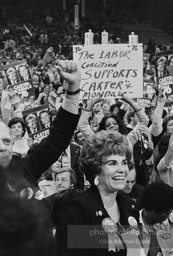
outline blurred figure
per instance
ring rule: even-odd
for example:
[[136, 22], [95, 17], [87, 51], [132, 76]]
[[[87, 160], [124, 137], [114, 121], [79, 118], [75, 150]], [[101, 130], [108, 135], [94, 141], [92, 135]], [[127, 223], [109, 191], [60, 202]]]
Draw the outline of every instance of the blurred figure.
[[36, 115], [32, 113], [28, 115], [27, 115], [25, 119], [25, 120], [27, 127], [28, 134], [32, 134], [38, 132], [40, 130]]
[[[0, 219], [1, 219], [0, 226], [0, 255], [3, 256], [11, 256], [9, 255], [18, 256], [20, 255], [25, 256], [31, 255], [36, 256], [55, 256], [56, 249], [52, 231], [52, 226], [48, 212], [44, 206], [38, 200], [32, 199], [28, 200], [24, 199], [21, 199], [17, 193], [9, 187], [8, 178], [5, 174], [6, 171], [0, 166], [0, 200], [1, 204]], [[14, 176], [14, 180], [16, 179]]]
[[[145, 189], [142, 195], [141, 202], [144, 208], [140, 212], [140, 221], [142, 225], [142, 239], [146, 254], [153, 255], [171, 255], [173, 250], [173, 219], [173, 189], [169, 185], [162, 183], [158, 183], [154, 182], [156, 183], [149, 184]], [[146, 243], [147, 239], [149, 241]]]
[[13, 67], [11, 67], [7, 69], [6, 72], [7, 78], [10, 85], [14, 85], [14, 84], [18, 83], [18, 79], [16, 69]]
[[167, 69], [166, 68], [167, 64], [167, 60], [166, 57], [162, 56], [163, 57], [158, 58], [157, 63], [157, 73], [158, 77], [162, 76], [166, 74], [167, 74]]
[[40, 122], [41, 126], [41, 130], [42, 129], [50, 128], [51, 124], [52, 124], [51, 115], [48, 110], [42, 110], [39, 114]]
[[20, 65], [19, 67], [18, 65], [18, 70], [19, 76], [21, 81], [28, 81], [30, 79], [29, 72], [26, 66], [27, 65]]
[[83, 146], [83, 145], [85, 141], [85, 139], [81, 131], [79, 130], [77, 130], [74, 134], [74, 140], [78, 145]]
[[29, 148], [27, 140], [24, 136], [26, 131], [26, 125], [22, 118], [16, 117], [12, 117], [14, 118], [11, 118], [8, 124], [9, 127], [11, 131], [11, 135], [13, 140], [13, 150], [12, 148], [13, 154], [20, 154], [18, 155], [25, 158], [28, 153]]
[[127, 195], [130, 200], [130, 202], [128, 210], [130, 214], [134, 215], [137, 220], [139, 219], [139, 211], [143, 208], [141, 202], [141, 198], [144, 188], [143, 186], [136, 184], [136, 172], [134, 168], [128, 173], [127, 178], [127, 179], [125, 187], [123, 190], [123, 192]]

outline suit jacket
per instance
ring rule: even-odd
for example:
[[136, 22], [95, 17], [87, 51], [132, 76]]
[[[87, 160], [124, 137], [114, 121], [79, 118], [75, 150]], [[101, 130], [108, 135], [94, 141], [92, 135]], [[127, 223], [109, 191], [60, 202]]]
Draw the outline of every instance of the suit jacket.
[[[56, 235], [58, 247], [58, 255], [65, 256], [74, 255], [89, 256], [94, 256], [98, 255], [105, 256], [118, 256], [122, 256], [126, 255], [126, 249], [115, 252], [112, 251], [108, 252], [108, 235], [104, 231], [102, 224], [104, 218], [111, 218], [104, 207], [100, 194], [97, 187], [93, 186], [74, 199], [67, 205], [57, 211], [56, 220], [57, 228]], [[120, 213], [120, 224], [124, 227], [129, 226], [128, 221], [129, 214], [127, 211], [128, 198], [121, 193], [118, 192], [117, 197], [117, 202], [119, 207]], [[73, 249], [69, 249], [70, 246]]]
[[70, 142], [70, 146], [71, 162], [71, 167], [75, 172], [77, 178], [77, 182], [76, 187], [80, 189], [84, 190], [84, 175], [82, 171], [80, 170], [79, 169], [79, 165], [78, 161], [81, 149], [81, 146], [74, 142]]
[[13, 156], [12, 160], [7, 170], [8, 175], [11, 183], [14, 186], [21, 184], [25, 181], [32, 187], [37, 187], [37, 181], [40, 177], [42, 173], [48, 169], [57, 159], [67, 147], [73, 135], [79, 119], [79, 115], [72, 114], [62, 108], [58, 112], [53, 124], [50, 129], [50, 133], [47, 138], [43, 139], [38, 145], [34, 147], [32, 153], [26, 157], [22, 159], [16, 156]]
[[33, 134], [40, 131], [40, 127], [38, 123], [37, 125], [36, 130], [36, 132], [31, 131], [30, 127], [28, 125], [27, 128], [28, 134]]

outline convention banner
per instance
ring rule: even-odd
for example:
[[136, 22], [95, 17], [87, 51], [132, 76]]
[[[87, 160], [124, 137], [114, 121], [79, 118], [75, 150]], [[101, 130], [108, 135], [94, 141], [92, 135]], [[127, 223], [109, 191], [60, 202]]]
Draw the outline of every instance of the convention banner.
[[80, 95], [81, 99], [91, 99], [96, 97], [100, 95], [104, 98], [109, 98], [114, 97], [119, 98], [121, 95], [121, 93], [126, 93], [127, 96], [131, 98], [139, 97], [143, 97], [143, 44], [137, 44], [133, 45], [129, 44], [104, 44], [100, 45], [73, 45], [73, 60], [78, 63], [81, 69], [82, 80], [81, 83], [81, 91]]
[[49, 135], [49, 129], [52, 123], [51, 116], [48, 109], [48, 104], [45, 104], [45, 105], [30, 109], [22, 112], [23, 116], [23, 118], [27, 126], [28, 137], [32, 139], [34, 144], [36, 143], [40, 143], [41, 140]]
[[158, 89], [161, 89], [164, 94], [169, 98], [170, 95], [173, 95], [173, 78], [172, 74], [173, 60], [173, 50], [168, 50], [170, 51], [166, 51], [158, 52], [155, 57], [155, 61], [156, 73], [157, 83]]
[[23, 61], [15, 62], [11, 64], [5, 66], [3, 70], [9, 86], [8, 87], [8, 91], [9, 91], [20, 98], [21, 98], [21, 101], [30, 97], [34, 95], [34, 89], [33, 87], [31, 73], [26, 61], [24, 59]]

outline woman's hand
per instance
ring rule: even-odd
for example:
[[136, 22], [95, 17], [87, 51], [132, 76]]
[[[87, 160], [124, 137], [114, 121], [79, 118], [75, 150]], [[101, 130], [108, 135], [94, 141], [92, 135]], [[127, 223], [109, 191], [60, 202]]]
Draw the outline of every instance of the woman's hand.
[[99, 96], [93, 99], [89, 100], [88, 99], [86, 110], [91, 111], [96, 103], [103, 101], [102, 100], [101, 96]]

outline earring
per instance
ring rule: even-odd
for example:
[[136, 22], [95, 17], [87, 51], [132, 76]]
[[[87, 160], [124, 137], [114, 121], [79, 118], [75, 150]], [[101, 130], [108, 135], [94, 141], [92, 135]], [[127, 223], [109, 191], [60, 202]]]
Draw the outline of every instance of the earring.
[[99, 177], [97, 175], [94, 180], [94, 185], [97, 186], [98, 186], [99, 182]]

